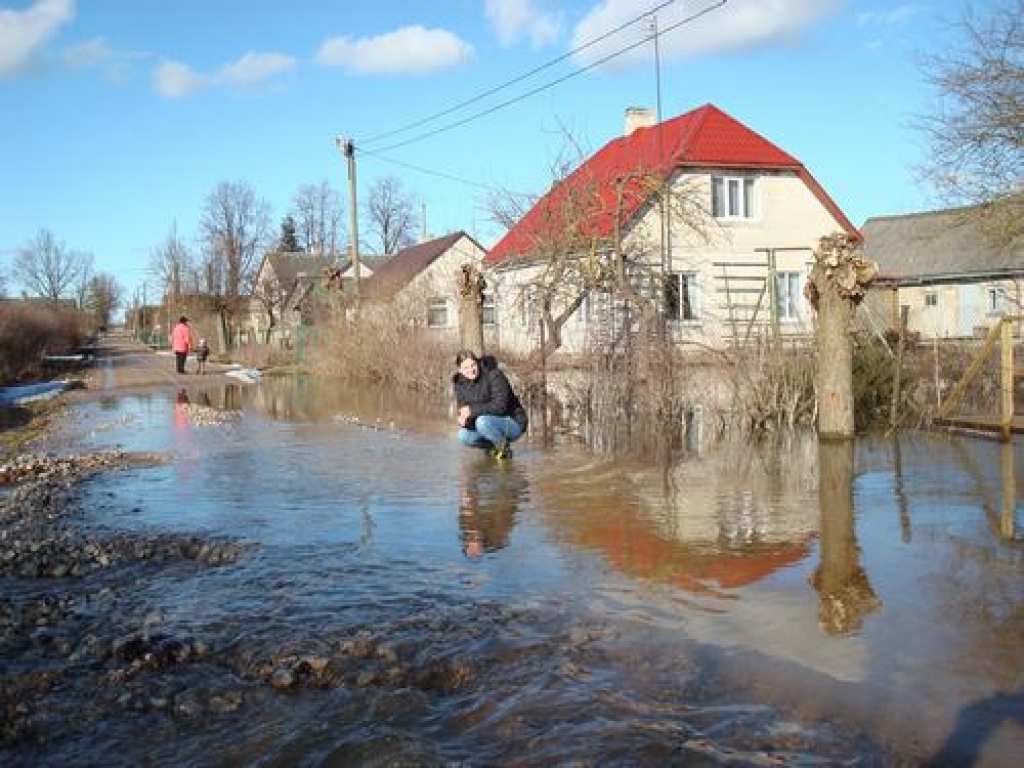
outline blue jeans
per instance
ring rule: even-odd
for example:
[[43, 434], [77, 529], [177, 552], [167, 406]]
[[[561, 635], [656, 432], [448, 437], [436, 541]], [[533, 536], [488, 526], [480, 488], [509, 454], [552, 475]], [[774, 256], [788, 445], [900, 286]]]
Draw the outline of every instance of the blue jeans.
[[494, 448], [506, 442], [510, 443], [520, 438], [523, 433], [523, 429], [512, 417], [488, 415], [486, 414], [476, 417], [474, 429], [459, 428], [458, 438], [461, 443], [468, 446], [482, 448]]

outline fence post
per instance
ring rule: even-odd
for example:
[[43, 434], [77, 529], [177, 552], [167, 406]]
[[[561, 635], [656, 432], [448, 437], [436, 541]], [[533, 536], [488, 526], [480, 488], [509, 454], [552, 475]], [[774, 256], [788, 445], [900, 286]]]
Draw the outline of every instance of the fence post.
[[1001, 434], [1004, 442], [1009, 442], [1012, 437], [1012, 428], [1014, 416], [1014, 363], [1012, 327], [1008, 317], [1000, 318], [1001, 332]]

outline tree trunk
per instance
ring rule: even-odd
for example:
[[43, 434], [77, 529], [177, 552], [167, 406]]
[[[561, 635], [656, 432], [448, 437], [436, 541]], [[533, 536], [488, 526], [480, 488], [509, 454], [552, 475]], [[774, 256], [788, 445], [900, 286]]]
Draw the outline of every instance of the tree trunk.
[[484, 353], [483, 318], [483, 292], [487, 284], [474, 265], [468, 264], [463, 266], [459, 280], [459, 304], [458, 315], [460, 348], [473, 351], [478, 357]]
[[851, 301], [840, 294], [832, 281], [822, 280], [817, 282], [818, 290], [818, 389], [819, 407], [818, 428], [819, 436], [826, 438], [853, 438], [855, 427], [852, 382], [853, 343], [851, 332], [854, 306]]

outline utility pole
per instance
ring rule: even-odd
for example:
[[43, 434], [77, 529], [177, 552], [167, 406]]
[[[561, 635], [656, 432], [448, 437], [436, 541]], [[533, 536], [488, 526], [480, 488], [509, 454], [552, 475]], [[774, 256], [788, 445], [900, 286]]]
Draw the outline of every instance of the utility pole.
[[350, 256], [353, 273], [355, 299], [358, 305], [360, 294], [360, 274], [357, 215], [356, 172], [354, 140], [338, 136], [335, 140], [336, 144], [347, 160], [350, 203]]
[[[671, 265], [671, 203], [670, 198], [671, 170], [669, 170], [668, 177], [662, 180], [659, 204], [660, 232], [661, 290], [662, 304], [660, 316], [664, 318], [666, 302], [665, 297]], [[656, 14], [651, 15], [651, 32], [653, 37], [656, 93], [656, 110], [658, 163], [664, 162], [664, 155], [662, 101], [660, 71], [660, 52], [658, 23]]]

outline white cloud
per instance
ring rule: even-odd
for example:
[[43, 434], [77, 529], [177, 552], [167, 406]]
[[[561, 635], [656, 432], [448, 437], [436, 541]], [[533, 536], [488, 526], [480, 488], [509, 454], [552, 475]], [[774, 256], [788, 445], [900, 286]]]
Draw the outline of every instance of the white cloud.
[[[794, 40], [809, 26], [840, 8], [843, 0], [734, 0], [691, 21], [680, 24], [685, 19], [714, 4], [710, 0], [698, 7], [690, 3], [676, 3], [657, 13], [660, 55], [665, 60], [678, 59], [725, 52], [761, 48]], [[617, 68], [650, 63], [652, 46], [641, 42], [650, 35], [651, 23], [645, 18], [577, 54], [576, 59], [579, 64], [591, 64], [635, 44], [634, 48], [609, 60], [606, 66]], [[638, 9], [636, 0], [603, 0], [574, 29], [572, 47], [577, 48], [636, 18], [643, 8], [658, 5], [652, 1]]]
[[128, 69], [129, 64], [135, 60], [145, 58], [147, 53], [119, 51], [110, 47], [104, 38], [96, 38], [67, 47], [63, 52], [62, 59], [66, 67], [73, 70], [100, 69], [108, 80], [119, 80], [124, 77]]
[[284, 54], [272, 53], [258, 53], [248, 52], [237, 61], [222, 68], [215, 79], [219, 83], [229, 85], [250, 86], [259, 84], [278, 74], [292, 70], [296, 65], [295, 59]]
[[494, 29], [501, 44], [507, 47], [512, 45], [523, 37], [529, 37], [533, 46], [539, 47], [553, 42], [557, 37], [562, 25], [562, 14], [546, 13], [538, 8], [536, 0], [486, 0], [485, 5], [486, 17]]
[[156, 89], [164, 98], [175, 99], [185, 98], [207, 90], [218, 88], [250, 88], [263, 84], [277, 75], [294, 69], [296, 65], [295, 59], [284, 54], [248, 52], [236, 61], [221, 67], [214, 75], [205, 75], [182, 63], [171, 61], [164, 62], [154, 70], [153, 78]]
[[342, 36], [329, 39], [322, 44], [317, 56], [318, 62], [328, 66], [338, 66], [356, 74], [380, 74], [425, 73], [457, 66], [469, 60], [473, 52], [473, 47], [449, 31], [410, 26], [374, 37], [355, 40]]
[[20, 11], [0, 9], [0, 77], [10, 76], [25, 70], [42, 44], [74, 16], [74, 0], [38, 0], [30, 8]]
[[174, 99], [184, 98], [195, 94], [207, 88], [211, 83], [209, 79], [201, 75], [187, 65], [172, 61], [167, 61], [158, 66], [154, 72], [154, 83], [158, 93], [167, 98]]

